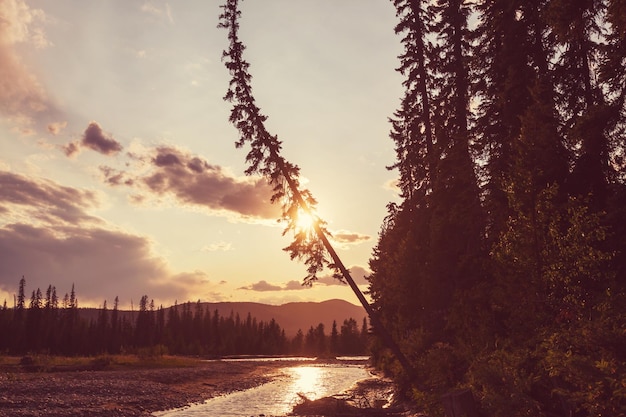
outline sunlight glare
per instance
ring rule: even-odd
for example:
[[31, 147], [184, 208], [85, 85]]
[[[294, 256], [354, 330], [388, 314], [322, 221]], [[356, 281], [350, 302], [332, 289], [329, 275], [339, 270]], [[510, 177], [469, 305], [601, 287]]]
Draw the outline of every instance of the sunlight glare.
[[322, 369], [319, 367], [298, 367], [294, 369], [294, 377], [293, 390], [294, 392], [303, 394], [310, 400], [318, 399], [320, 395], [321, 380], [323, 375]]
[[310, 233], [314, 233], [315, 231], [314, 227], [316, 222], [314, 215], [311, 214], [302, 209], [298, 209], [297, 214], [297, 218], [295, 219], [296, 233], [299, 233], [303, 232], [308, 234]]

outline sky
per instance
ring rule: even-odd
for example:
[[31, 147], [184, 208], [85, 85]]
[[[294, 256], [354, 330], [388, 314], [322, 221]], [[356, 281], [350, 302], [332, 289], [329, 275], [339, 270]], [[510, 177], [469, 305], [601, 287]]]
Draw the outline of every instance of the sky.
[[[121, 309], [136, 305], [143, 295], [163, 306], [189, 301], [251, 301], [271, 304], [339, 298], [359, 304], [349, 287], [331, 278], [327, 270], [311, 288], [301, 285], [307, 269], [282, 250], [292, 239], [278, 222], [279, 208], [270, 204], [270, 191], [263, 178], [244, 175], [247, 148], [236, 149], [237, 131], [228, 121], [230, 106], [224, 99], [230, 77], [220, 58], [227, 45], [227, 31], [217, 28], [221, 2], [201, 0], [158, 1], [134, 0], [91, 2], [79, 0], [0, 0], [0, 300], [12, 308], [20, 277], [25, 277], [27, 298], [38, 287], [43, 293], [52, 284], [61, 300], [74, 286], [80, 307], [112, 306], [117, 295]], [[245, 57], [251, 65], [253, 93], [262, 112], [269, 117], [265, 126], [283, 142], [283, 157], [301, 168], [301, 181], [318, 201], [318, 215], [327, 222], [335, 249], [363, 291], [367, 289], [368, 264], [389, 202], [397, 200], [396, 173], [386, 169], [395, 159], [388, 119], [399, 105], [402, 77], [395, 70], [401, 50], [400, 38], [394, 34], [395, 12], [389, 0], [248, 0], [241, 3], [241, 39], [247, 47]]]

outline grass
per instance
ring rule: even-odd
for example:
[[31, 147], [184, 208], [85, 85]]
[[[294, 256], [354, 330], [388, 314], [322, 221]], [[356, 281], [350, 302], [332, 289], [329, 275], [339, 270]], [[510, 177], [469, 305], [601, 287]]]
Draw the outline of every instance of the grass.
[[16, 370], [21, 368], [44, 372], [64, 369], [69, 370], [79, 370], [128, 369], [150, 369], [192, 367], [200, 365], [201, 361], [197, 358], [169, 355], [163, 355], [153, 356], [125, 354], [92, 356], [62, 356], [42, 354], [33, 354], [25, 356], [16, 356], [0, 355], [0, 370]]
[[200, 359], [189, 357], [171, 355], [151, 356], [146, 357], [141, 355], [112, 355], [114, 365], [121, 367], [134, 368], [165, 368], [188, 367], [193, 367], [198, 365], [201, 363]]

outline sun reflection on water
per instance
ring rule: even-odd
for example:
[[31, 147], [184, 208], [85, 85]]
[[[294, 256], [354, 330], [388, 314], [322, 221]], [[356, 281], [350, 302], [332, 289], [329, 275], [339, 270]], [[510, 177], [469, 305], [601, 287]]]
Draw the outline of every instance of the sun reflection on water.
[[266, 415], [283, 416], [289, 414], [295, 405], [302, 402], [303, 397], [313, 400], [339, 393], [349, 388], [354, 382], [367, 377], [369, 373], [363, 367], [311, 365], [281, 368], [282, 376], [269, 383], [250, 389], [212, 398], [203, 403], [195, 404], [179, 409], [155, 413], [154, 416], [167, 417], [237, 417], [255, 415]]
[[292, 384], [292, 393], [301, 394], [310, 400], [314, 400], [320, 398], [322, 393], [323, 368], [319, 367], [297, 367], [290, 370], [292, 371], [294, 380]]

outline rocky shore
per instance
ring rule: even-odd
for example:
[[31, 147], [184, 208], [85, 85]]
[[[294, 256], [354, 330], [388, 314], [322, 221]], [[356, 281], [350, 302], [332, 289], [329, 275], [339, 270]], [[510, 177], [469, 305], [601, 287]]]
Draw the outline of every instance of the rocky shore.
[[212, 361], [200, 363], [192, 367], [153, 369], [129, 369], [79, 370], [55, 369], [51, 371], [29, 371], [19, 368], [0, 370], [0, 416], [5, 417], [105, 417], [122, 416], [126, 417], [149, 416], [154, 412], [180, 407], [234, 391], [247, 389], [269, 381], [279, 372], [279, 365], [274, 363]]
[[[123, 417], [137, 417], [152, 416], [154, 412], [182, 407], [235, 391], [244, 390], [268, 382], [281, 374], [285, 362], [246, 362], [197, 361], [191, 366], [180, 366], [133, 368], [110, 366], [100, 369], [63, 366], [44, 369], [21, 366], [0, 366], [0, 417]], [[380, 379], [372, 379], [362, 383], [352, 392], [343, 397], [334, 397], [311, 401], [304, 398], [293, 414], [301, 416], [374, 416], [385, 417], [414, 415], [395, 407], [384, 409], [377, 402], [383, 397], [388, 397], [392, 392], [391, 384]]]

